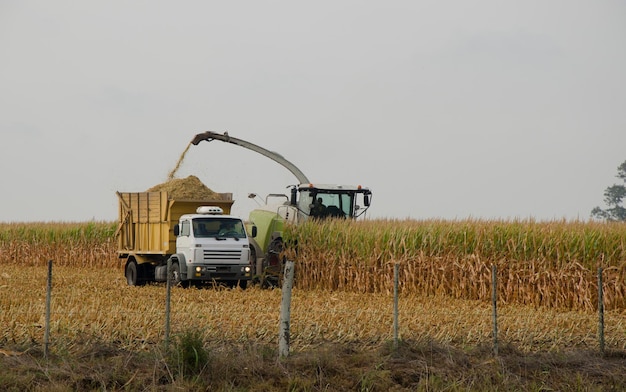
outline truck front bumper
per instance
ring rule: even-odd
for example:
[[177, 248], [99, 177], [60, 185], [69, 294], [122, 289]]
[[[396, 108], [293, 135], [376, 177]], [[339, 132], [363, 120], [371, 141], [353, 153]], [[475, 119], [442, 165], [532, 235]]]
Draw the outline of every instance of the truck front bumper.
[[213, 280], [220, 281], [226, 281], [249, 280], [252, 276], [252, 272], [250, 266], [246, 264], [247, 265], [194, 265], [188, 266], [187, 278], [190, 280], [209, 281]]

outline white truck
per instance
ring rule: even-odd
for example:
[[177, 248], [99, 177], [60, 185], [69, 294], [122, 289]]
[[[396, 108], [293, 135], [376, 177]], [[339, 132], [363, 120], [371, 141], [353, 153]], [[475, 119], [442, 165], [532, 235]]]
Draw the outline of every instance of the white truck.
[[[116, 234], [118, 241], [118, 256], [125, 261], [125, 275], [128, 284], [134, 286], [154, 282], [167, 282], [167, 263], [171, 262], [171, 275], [173, 283], [186, 287], [191, 284], [224, 283], [232, 287], [236, 285], [245, 289], [248, 281], [252, 278], [250, 242], [243, 222], [240, 218], [229, 215], [233, 200], [182, 200], [170, 199], [167, 192], [155, 192], [119, 193], [119, 224]], [[253, 228], [252, 236], [256, 234], [256, 228]]]

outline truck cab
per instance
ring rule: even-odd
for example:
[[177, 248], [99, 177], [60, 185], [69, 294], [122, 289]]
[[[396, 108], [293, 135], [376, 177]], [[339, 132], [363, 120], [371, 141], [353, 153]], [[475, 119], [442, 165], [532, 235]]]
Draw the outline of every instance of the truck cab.
[[[198, 208], [195, 214], [187, 214], [180, 216], [179, 223], [174, 226], [174, 234], [176, 238], [176, 253], [170, 257], [172, 265], [177, 264], [173, 269], [175, 282], [185, 283], [196, 282], [223, 282], [231, 285], [238, 284], [243, 289], [251, 278], [250, 257], [250, 242], [246, 233], [243, 221], [237, 217], [224, 214], [220, 207], [203, 206]], [[157, 282], [163, 273], [159, 271], [157, 275]]]

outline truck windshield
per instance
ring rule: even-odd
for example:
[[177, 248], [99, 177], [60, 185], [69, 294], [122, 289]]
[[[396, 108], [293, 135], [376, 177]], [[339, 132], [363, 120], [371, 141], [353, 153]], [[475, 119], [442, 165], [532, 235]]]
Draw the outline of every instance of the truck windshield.
[[208, 217], [206, 218], [195, 218], [193, 221], [193, 228], [194, 236], [198, 238], [218, 237], [235, 238], [245, 238], [246, 236], [243, 224], [241, 220], [232, 218]]

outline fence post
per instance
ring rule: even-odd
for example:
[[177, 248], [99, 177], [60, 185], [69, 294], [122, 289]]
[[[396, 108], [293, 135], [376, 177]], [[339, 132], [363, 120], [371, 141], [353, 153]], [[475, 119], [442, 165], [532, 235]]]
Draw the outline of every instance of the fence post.
[[165, 316], [165, 330], [164, 335], [165, 333], [164, 340], [165, 350], [168, 351], [169, 349], [170, 324], [170, 313], [171, 291], [171, 272], [172, 266], [171, 259], [168, 259], [167, 264], [167, 268], [166, 291]]
[[393, 321], [394, 325], [394, 349], [398, 349], [398, 331], [399, 327], [398, 318], [398, 297], [399, 275], [399, 264], [395, 262], [394, 269], [394, 317]]
[[48, 263], [47, 288], [46, 301], [45, 320], [44, 341], [44, 357], [47, 361], [48, 358], [49, 348], [50, 319], [51, 307], [51, 301], [52, 279], [52, 260], [49, 260]]
[[290, 310], [291, 298], [294, 276], [294, 262], [289, 260], [285, 261], [284, 273], [284, 277], [282, 291], [282, 296], [280, 312], [279, 333], [279, 358], [285, 358], [289, 355], [290, 327]]
[[599, 321], [598, 330], [599, 344], [600, 354], [604, 356], [605, 352], [604, 326], [604, 311], [603, 290], [602, 267], [598, 267], [598, 303]]
[[497, 314], [497, 267], [494, 263], [492, 266], [492, 292], [493, 324], [493, 335], [494, 355], [498, 357], [498, 337]]

